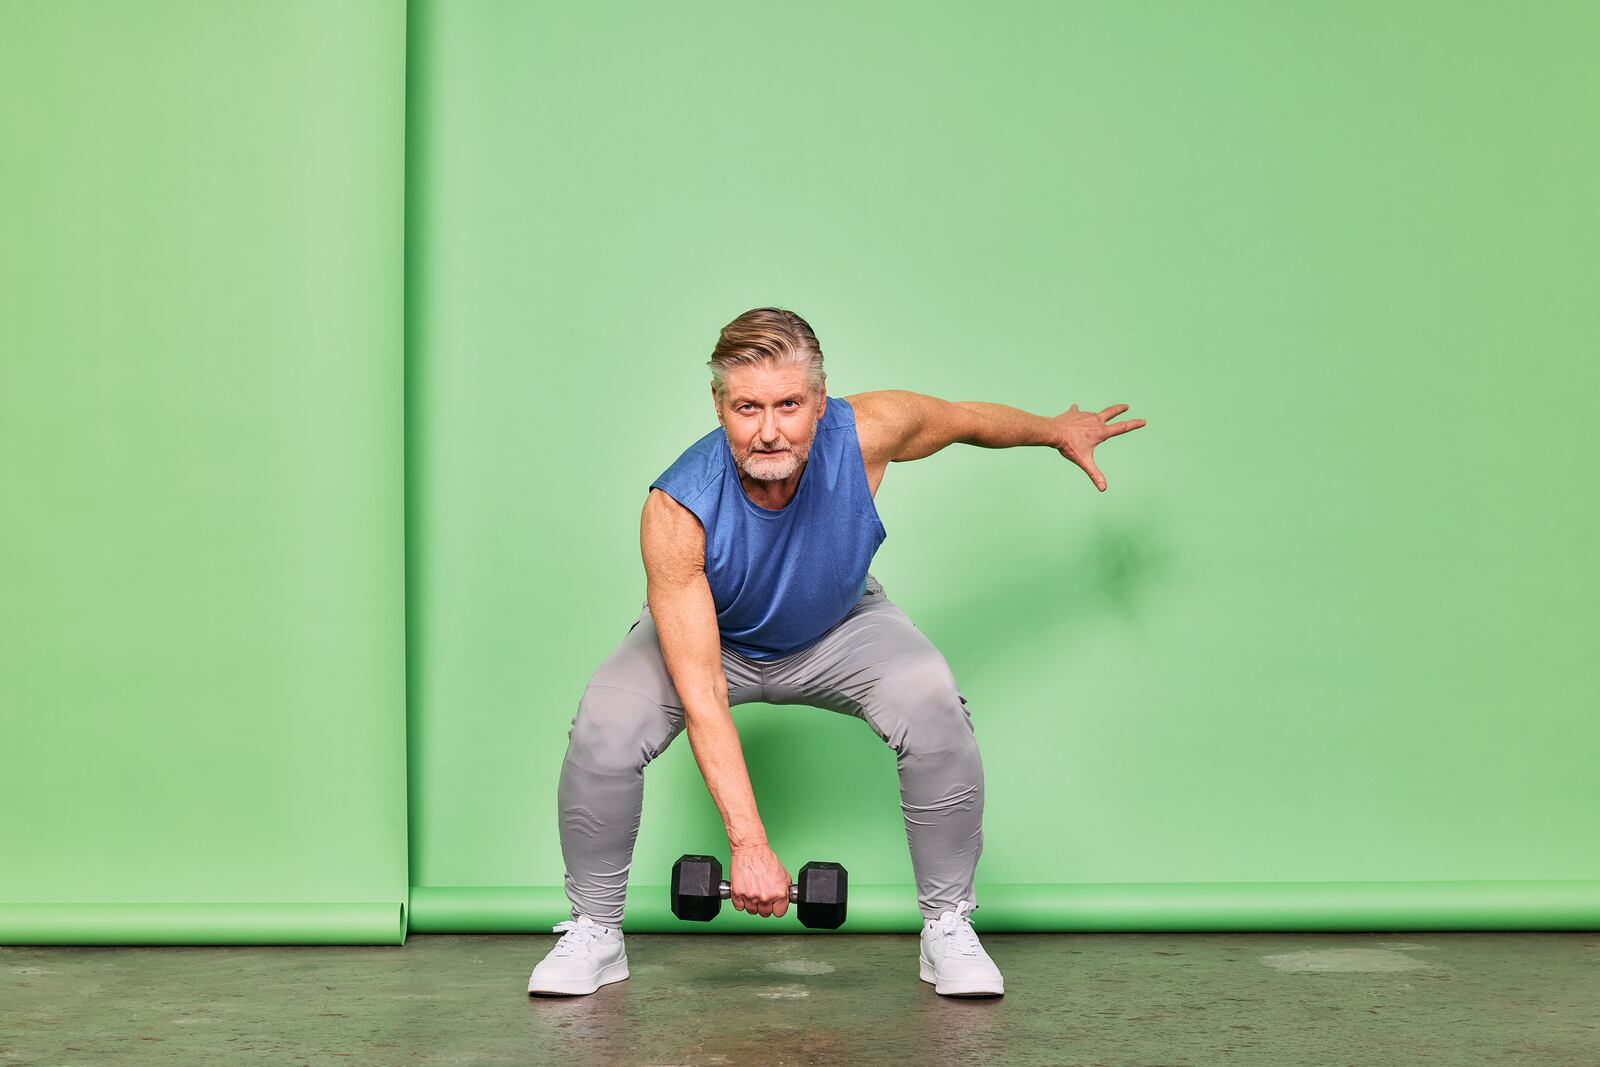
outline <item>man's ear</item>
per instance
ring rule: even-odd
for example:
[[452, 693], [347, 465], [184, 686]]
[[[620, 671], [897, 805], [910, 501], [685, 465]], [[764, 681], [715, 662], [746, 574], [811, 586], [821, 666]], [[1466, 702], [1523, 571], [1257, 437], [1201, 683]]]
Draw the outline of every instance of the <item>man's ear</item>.
[[713, 402], [714, 411], [716, 415], [719, 425], [723, 424], [723, 418], [720, 401], [718, 400], [715, 381], [710, 382], [710, 390]]

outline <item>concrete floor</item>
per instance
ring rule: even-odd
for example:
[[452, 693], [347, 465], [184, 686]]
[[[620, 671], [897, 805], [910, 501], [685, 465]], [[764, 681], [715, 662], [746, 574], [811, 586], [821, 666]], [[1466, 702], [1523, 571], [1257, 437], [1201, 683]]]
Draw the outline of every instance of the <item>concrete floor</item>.
[[1600, 1065], [1600, 934], [1596, 933], [987, 935], [981, 939], [1007, 978], [1004, 998], [944, 998], [917, 979], [917, 935], [628, 935], [631, 978], [583, 998], [530, 997], [526, 977], [557, 936], [416, 935], [394, 947], [0, 947], [0, 1064], [458, 1064], [671, 1065], [898, 1064], [1383, 1065]]

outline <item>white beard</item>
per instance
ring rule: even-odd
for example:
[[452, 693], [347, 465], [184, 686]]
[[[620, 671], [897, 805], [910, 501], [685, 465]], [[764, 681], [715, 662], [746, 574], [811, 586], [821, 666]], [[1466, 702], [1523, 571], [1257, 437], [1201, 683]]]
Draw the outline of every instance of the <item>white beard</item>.
[[[774, 456], [751, 455], [742, 459], [737, 451], [733, 450], [729, 441], [729, 447], [734, 456], [738, 469], [746, 476], [757, 481], [782, 481], [794, 475], [808, 458], [810, 449], [815, 437], [815, 426], [812, 435], [801, 450], [792, 446], [786, 451]], [[725, 442], [727, 437], [725, 429]]]

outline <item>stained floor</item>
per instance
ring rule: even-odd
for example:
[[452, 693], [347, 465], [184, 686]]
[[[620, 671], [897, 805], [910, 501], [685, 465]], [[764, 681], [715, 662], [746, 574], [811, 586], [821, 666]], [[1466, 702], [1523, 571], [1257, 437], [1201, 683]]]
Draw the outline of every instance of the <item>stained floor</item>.
[[0, 947], [0, 1064], [355, 1064], [772, 1065], [831, 1064], [1208, 1065], [1600, 1065], [1600, 934], [1596, 933], [1374, 934], [982, 934], [982, 941], [1007, 978], [1006, 996], [979, 1000], [941, 997], [917, 978], [918, 937], [906, 935], [627, 935], [631, 977], [584, 998], [530, 997], [526, 978], [556, 935], [416, 935], [393, 947]]

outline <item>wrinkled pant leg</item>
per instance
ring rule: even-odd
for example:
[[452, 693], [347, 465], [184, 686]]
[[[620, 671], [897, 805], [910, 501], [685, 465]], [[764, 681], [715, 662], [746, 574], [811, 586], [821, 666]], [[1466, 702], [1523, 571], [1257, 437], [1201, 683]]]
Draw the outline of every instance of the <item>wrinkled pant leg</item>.
[[590, 677], [568, 732], [569, 740], [558, 783], [558, 808], [560, 839], [565, 867], [564, 884], [574, 920], [582, 914], [603, 925], [620, 928], [632, 856], [642, 815], [644, 767], [669, 746], [684, 726], [684, 712], [663, 660], [654, 623], [646, 609], [621, 643]]
[[918, 906], [924, 918], [935, 919], [944, 911], [955, 911], [960, 900], [976, 902], [975, 873], [983, 848], [984, 777], [981, 757], [965, 699], [959, 694], [941, 659], [887, 676], [865, 700], [862, 714], [896, 754], [903, 820], [918, 891]]
[[569, 733], [569, 744], [557, 787], [561, 846], [566, 869], [564, 883], [574, 919], [581, 913], [603, 925], [620, 928], [632, 856], [642, 815], [644, 766], [669, 744], [681, 728], [681, 708], [676, 718], [646, 694], [593, 682], [587, 687]]
[[807, 650], [771, 664], [767, 674], [766, 699], [774, 704], [806, 704], [862, 718], [896, 754], [902, 812], [921, 911], [930, 920], [966, 899], [976, 905], [975, 873], [983, 848], [984, 775], [970, 710], [944, 657], [870, 574], [865, 592], [849, 615]]
[[[558, 820], [565, 871], [564, 884], [574, 920], [582, 914], [603, 925], [621, 928], [629, 873], [642, 815], [644, 767], [661, 754], [685, 728], [685, 712], [664, 660], [655, 623], [647, 603], [624, 639], [591, 676], [568, 732], [569, 741], [558, 783]], [[759, 679], [751, 663], [724, 647], [721, 664], [731, 706], [759, 698]]]

